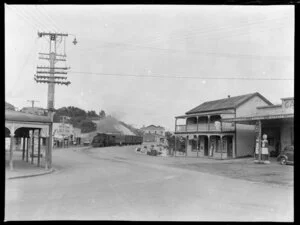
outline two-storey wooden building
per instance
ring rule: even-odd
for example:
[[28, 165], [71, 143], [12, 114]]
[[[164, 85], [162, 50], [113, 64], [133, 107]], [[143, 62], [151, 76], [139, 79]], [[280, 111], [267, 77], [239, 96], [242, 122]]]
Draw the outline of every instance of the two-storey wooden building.
[[[204, 102], [204, 103], [186, 112], [185, 115], [175, 117], [175, 137], [182, 137], [186, 139], [186, 145], [185, 152], [187, 156], [205, 156], [223, 159], [241, 157], [249, 155], [253, 155], [255, 140], [255, 130], [254, 125], [242, 124], [237, 124], [233, 122], [222, 122], [222, 119], [227, 118], [234, 118], [248, 115], [256, 111], [256, 107], [270, 106], [273, 104], [260, 94], [258, 92], [249, 94], [221, 99], [213, 101]], [[182, 121], [185, 123], [180, 125], [179, 126], [178, 121]], [[175, 146], [175, 154], [178, 146]]]

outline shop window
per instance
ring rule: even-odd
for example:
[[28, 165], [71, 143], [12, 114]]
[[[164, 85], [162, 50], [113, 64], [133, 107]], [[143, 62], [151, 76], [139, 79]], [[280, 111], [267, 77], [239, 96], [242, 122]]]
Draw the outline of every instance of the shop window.
[[191, 145], [191, 150], [193, 151], [197, 151], [197, 143], [195, 139], [191, 139], [190, 141], [189, 139], [189, 145]]

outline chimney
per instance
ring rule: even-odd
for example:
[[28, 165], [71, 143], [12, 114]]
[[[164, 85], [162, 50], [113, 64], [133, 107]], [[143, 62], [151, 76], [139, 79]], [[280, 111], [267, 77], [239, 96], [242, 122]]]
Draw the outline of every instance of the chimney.
[[228, 95], [228, 98], [230, 98], [230, 95]]

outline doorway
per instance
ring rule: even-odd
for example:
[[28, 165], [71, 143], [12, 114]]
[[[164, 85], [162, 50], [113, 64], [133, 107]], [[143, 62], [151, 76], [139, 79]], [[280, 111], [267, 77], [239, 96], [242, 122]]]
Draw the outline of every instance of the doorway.
[[233, 136], [226, 136], [226, 138], [227, 142], [226, 140], [227, 155], [228, 158], [232, 158], [233, 156]]
[[263, 127], [262, 130], [262, 135], [265, 134], [267, 135], [268, 145], [268, 149], [271, 157], [276, 157], [279, 155], [281, 147], [280, 131], [280, 127]]
[[208, 137], [203, 135], [201, 137], [201, 135], [197, 138], [199, 138], [198, 141], [198, 147], [200, 152], [203, 152], [204, 156], [208, 156]]

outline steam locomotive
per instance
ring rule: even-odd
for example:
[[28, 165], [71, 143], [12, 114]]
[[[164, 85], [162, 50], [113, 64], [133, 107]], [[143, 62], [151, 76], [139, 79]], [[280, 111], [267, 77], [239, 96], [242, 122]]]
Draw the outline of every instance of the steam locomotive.
[[139, 136], [129, 135], [116, 134], [98, 133], [93, 139], [91, 144], [92, 144], [93, 147], [101, 147], [121, 145], [134, 145], [141, 144], [143, 141], [143, 137]]

